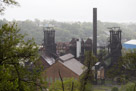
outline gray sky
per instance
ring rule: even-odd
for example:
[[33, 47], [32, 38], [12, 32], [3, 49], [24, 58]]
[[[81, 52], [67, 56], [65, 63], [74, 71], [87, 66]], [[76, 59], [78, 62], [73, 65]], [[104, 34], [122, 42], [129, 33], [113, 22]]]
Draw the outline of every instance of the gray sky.
[[16, 0], [20, 3], [20, 7], [11, 7], [7, 8], [4, 15], [2, 16], [0, 16], [0, 20], [4, 18], [8, 20], [14, 20], [12, 19], [19, 20], [24, 20], [28, 19], [33, 20], [37, 18], [37, 19], [42, 20], [48, 20], [67, 21], [79, 21], [84, 22], [82, 21], [92, 22], [92, 11], [93, 7], [97, 7], [98, 9], [98, 20], [105, 22], [105, 21], [110, 22], [136, 22], [136, 0]]

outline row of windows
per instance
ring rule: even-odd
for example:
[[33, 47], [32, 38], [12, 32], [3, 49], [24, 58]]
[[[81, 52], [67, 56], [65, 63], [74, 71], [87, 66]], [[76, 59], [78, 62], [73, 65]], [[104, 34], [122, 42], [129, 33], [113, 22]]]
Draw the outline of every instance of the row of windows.
[[[52, 83], [53, 82], [53, 78], [51, 77], [48, 78], [47, 76], [46, 81]], [[60, 78], [55, 78], [55, 81], [60, 80]]]

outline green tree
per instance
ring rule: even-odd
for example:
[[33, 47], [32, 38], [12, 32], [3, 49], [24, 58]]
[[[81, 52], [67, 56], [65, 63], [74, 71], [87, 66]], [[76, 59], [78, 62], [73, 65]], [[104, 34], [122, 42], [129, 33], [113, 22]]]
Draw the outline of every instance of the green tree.
[[111, 91], [119, 91], [117, 87], [113, 87]]
[[6, 6], [12, 6], [10, 5], [16, 6], [14, 5], [19, 5], [18, 2], [17, 2], [14, 0], [1, 0], [0, 3], [0, 14], [2, 14], [6, 8]]
[[135, 50], [131, 50], [126, 53], [122, 58], [123, 64], [122, 62], [122, 66], [127, 70], [134, 71], [136, 71], [136, 60], [135, 62], [136, 58], [136, 50], [134, 49]]
[[121, 86], [120, 90], [118, 91], [136, 91], [135, 86], [135, 84], [133, 83], [128, 83], [125, 85]]
[[[124, 80], [123, 74], [124, 74], [123, 66], [122, 65], [122, 60], [118, 60], [116, 64], [114, 65], [113, 65], [106, 70], [106, 77], [111, 79], [113, 83], [115, 77], [116, 78], [117, 78], [119, 83], [122, 83], [120, 82]], [[117, 69], [119, 70], [114, 70]], [[121, 78], [123, 79], [120, 79]]]
[[[64, 81], [63, 80], [65, 91], [80, 91], [79, 88], [79, 82], [78, 81], [73, 79], [74, 78], [71, 78], [67, 79], [63, 79]], [[52, 84], [49, 89], [49, 91], [63, 91], [61, 84], [62, 86], [62, 84], [60, 80], [58, 80]], [[72, 83], [73, 85], [73, 90], [71, 90], [72, 88]]]
[[40, 80], [39, 75], [40, 77], [40, 71], [38, 70], [36, 65], [33, 65], [33, 67], [27, 66], [26, 67], [25, 62], [32, 64], [38, 59], [38, 48], [33, 40], [29, 40], [25, 42], [23, 39], [24, 37], [23, 35], [19, 34], [19, 29], [18, 29], [16, 24], [4, 24], [0, 29], [0, 91], [32, 91], [36, 90], [40, 87]]
[[129, 80], [127, 81], [131, 82], [135, 84], [134, 87], [134, 91], [136, 91], [136, 50], [134, 49], [135, 50], [130, 50], [130, 51], [126, 53], [127, 54], [123, 56], [122, 59], [123, 63], [122, 61], [122, 65], [124, 69], [124, 73], [126, 80]]
[[93, 55], [91, 51], [86, 51], [85, 56], [85, 65], [84, 69], [85, 69], [84, 73], [80, 76], [80, 91], [91, 91], [92, 89], [91, 83], [92, 85], [92, 83], [95, 79], [94, 80], [94, 75], [92, 71], [92, 67], [94, 66], [97, 61], [97, 58], [94, 56]]
[[[118, 77], [120, 79], [116, 80], [119, 81], [121, 84], [123, 81], [123, 84], [127, 82], [130, 82], [135, 84], [135, 90], [136, 88], [136, 60], [135, 62], [136, 58], [136, 50], [128, 50], [130, 51], [126, 51], [126, 53], [124, 53], [122, 57], [120, 59], [116, 64], [117, 65], [114, 65], [109, 69], [108, 70], [106, 73], [107, 77], [112, 78]], [[114, 69], [119, 69], [117, 70]]]

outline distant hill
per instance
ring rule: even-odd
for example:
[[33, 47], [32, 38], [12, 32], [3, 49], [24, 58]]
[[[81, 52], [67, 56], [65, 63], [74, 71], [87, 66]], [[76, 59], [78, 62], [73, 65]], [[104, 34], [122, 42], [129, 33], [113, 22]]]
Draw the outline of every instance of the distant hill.
[[[19, 32], [23, 34], [28, 34], [25, 36], [25, 40], [26, 40], [33, 37], [34, 38], [36, 43], [38, 44], [42, 44], [43, 42], [43, 26], [47, 25], [45, 24], [50, 24], [54, 26], [56, 31], [56, 42], [66, 42], [70, 41], [73, 37], [78, 38], [82, 38], [87, 39], [85, 38], [90, 37], [92, 38], [93, 29], [92, 27], [92, 23], [90, 22], [58, 22], [53, 20], [49, 21], [47, 20], [41, 21], [36, 19], [35, 21], [28, 20], [24, 21], [13, 21], [11, 22], [16, 22], [21, 31]], [[122, 30], [122, 40], [125, 41], [132, 39], [136, 39], [136, 23], [118, 23], [104, 22], [98, 21], [98, 43], [99, 45], [103, 45], [107, 44], [108, 39], [109, 35], [109, 30], [106, 28], [111, 27], [120, 27]], [[0, 20], [0, 26], [8, 21], [4, 19], [5, 20]]]

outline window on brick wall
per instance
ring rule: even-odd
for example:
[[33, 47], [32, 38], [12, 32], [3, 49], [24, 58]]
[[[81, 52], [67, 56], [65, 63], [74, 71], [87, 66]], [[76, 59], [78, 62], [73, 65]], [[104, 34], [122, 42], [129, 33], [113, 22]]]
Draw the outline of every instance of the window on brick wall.
[[58, 79], [59, 78], [55, 78], [55, 83]]
[[76, 77], [75, 80], [78, 80]]
[[62, 79], [58, 78], [59, 81]]
[[53, 81], [51, 76], [50, 79], [50, 83], [54, 82]]
[[46, 81], [49, 82], [49, 78], [47, 76]]

